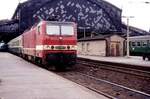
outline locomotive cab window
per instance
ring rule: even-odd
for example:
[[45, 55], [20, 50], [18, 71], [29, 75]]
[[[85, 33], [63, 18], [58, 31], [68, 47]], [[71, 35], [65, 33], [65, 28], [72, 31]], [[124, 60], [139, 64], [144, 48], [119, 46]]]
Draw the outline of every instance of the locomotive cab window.
[[60, 35], [60, 27], [56, 25], [47, 25], [46, 30], [47, 34], [50, 35]]
[[61, 35], [74, 35], [74, 30], [73, 26], [69, 25], [65, 25], [67, 26], [61, 26]]
[[38, 26], [37, 31], [37, 32], [40, 36], [40, 26]]

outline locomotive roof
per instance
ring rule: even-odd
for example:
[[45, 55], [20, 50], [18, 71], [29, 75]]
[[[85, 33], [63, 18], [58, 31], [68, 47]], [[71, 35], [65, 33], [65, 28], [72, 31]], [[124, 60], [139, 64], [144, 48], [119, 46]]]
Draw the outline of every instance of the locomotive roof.
[[53, 21], [45, 21], [49, 24], [73, 24], [75, 22], [65, 22]]
[[45, 22], [48, 24], [64, 24], [66, 25], [69, 24], [67, 25], [72, 24], [76, 24], [73, 22], [65, 22], [53, 21], [43, 21], [39, 22], [39, 23], [34, 25], [34, 26], [43, 24]]

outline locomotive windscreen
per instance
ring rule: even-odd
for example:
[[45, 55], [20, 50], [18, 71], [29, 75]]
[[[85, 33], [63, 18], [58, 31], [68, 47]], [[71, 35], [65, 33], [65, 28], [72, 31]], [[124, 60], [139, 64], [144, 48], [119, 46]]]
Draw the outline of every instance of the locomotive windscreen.
[[60, 35], [60, 26], [56, 25], [47, 25], [46, 30], [48, 35]]
[[74, 29], [72, 25], [69, 26], [69, 25], [64, 26], [66, 25], [62, 26], [61, 27], [61, 35], [74, 35]]
[[47, 24], [46, 29], [47, 34], [50, 35], [74, 35], [74, 29], [73, 24]]

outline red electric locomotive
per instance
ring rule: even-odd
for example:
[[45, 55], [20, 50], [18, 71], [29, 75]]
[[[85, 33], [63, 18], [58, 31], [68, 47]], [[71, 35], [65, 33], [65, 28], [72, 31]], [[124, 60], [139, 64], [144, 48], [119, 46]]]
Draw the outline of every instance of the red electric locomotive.
[[33, 61], [40, 62], [38, 63], [54, 65], [58, 68], [65, 68], [66, 66], [70, 66], [75, 64], [76, 62], [77, 44], [77, 33], [76, 24], [72, 22], [61, 22], [41, 21], [40, 23], [35, 26], [33, 26], [30, 30], [25, 32], [22, 36], [23, 40], [23, 49], [22, 56], [27, 59]]

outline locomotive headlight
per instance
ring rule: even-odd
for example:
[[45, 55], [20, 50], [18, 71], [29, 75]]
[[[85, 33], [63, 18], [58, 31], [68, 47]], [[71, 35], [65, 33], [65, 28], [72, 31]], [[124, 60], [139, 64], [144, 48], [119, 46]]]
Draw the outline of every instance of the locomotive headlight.
[[71, 46], [71, 50], [77, 50], [77, 46], [73, 45]]
[[52, 51], [54, 48], [54, 46], [51, 46]]
[[68, 51], [70, 48], [70, 46], [67, 46]]
[[45, 44], [44, 49], [47, 50], [51, 49], [51, 46], [50, 45], [46, 45]]

